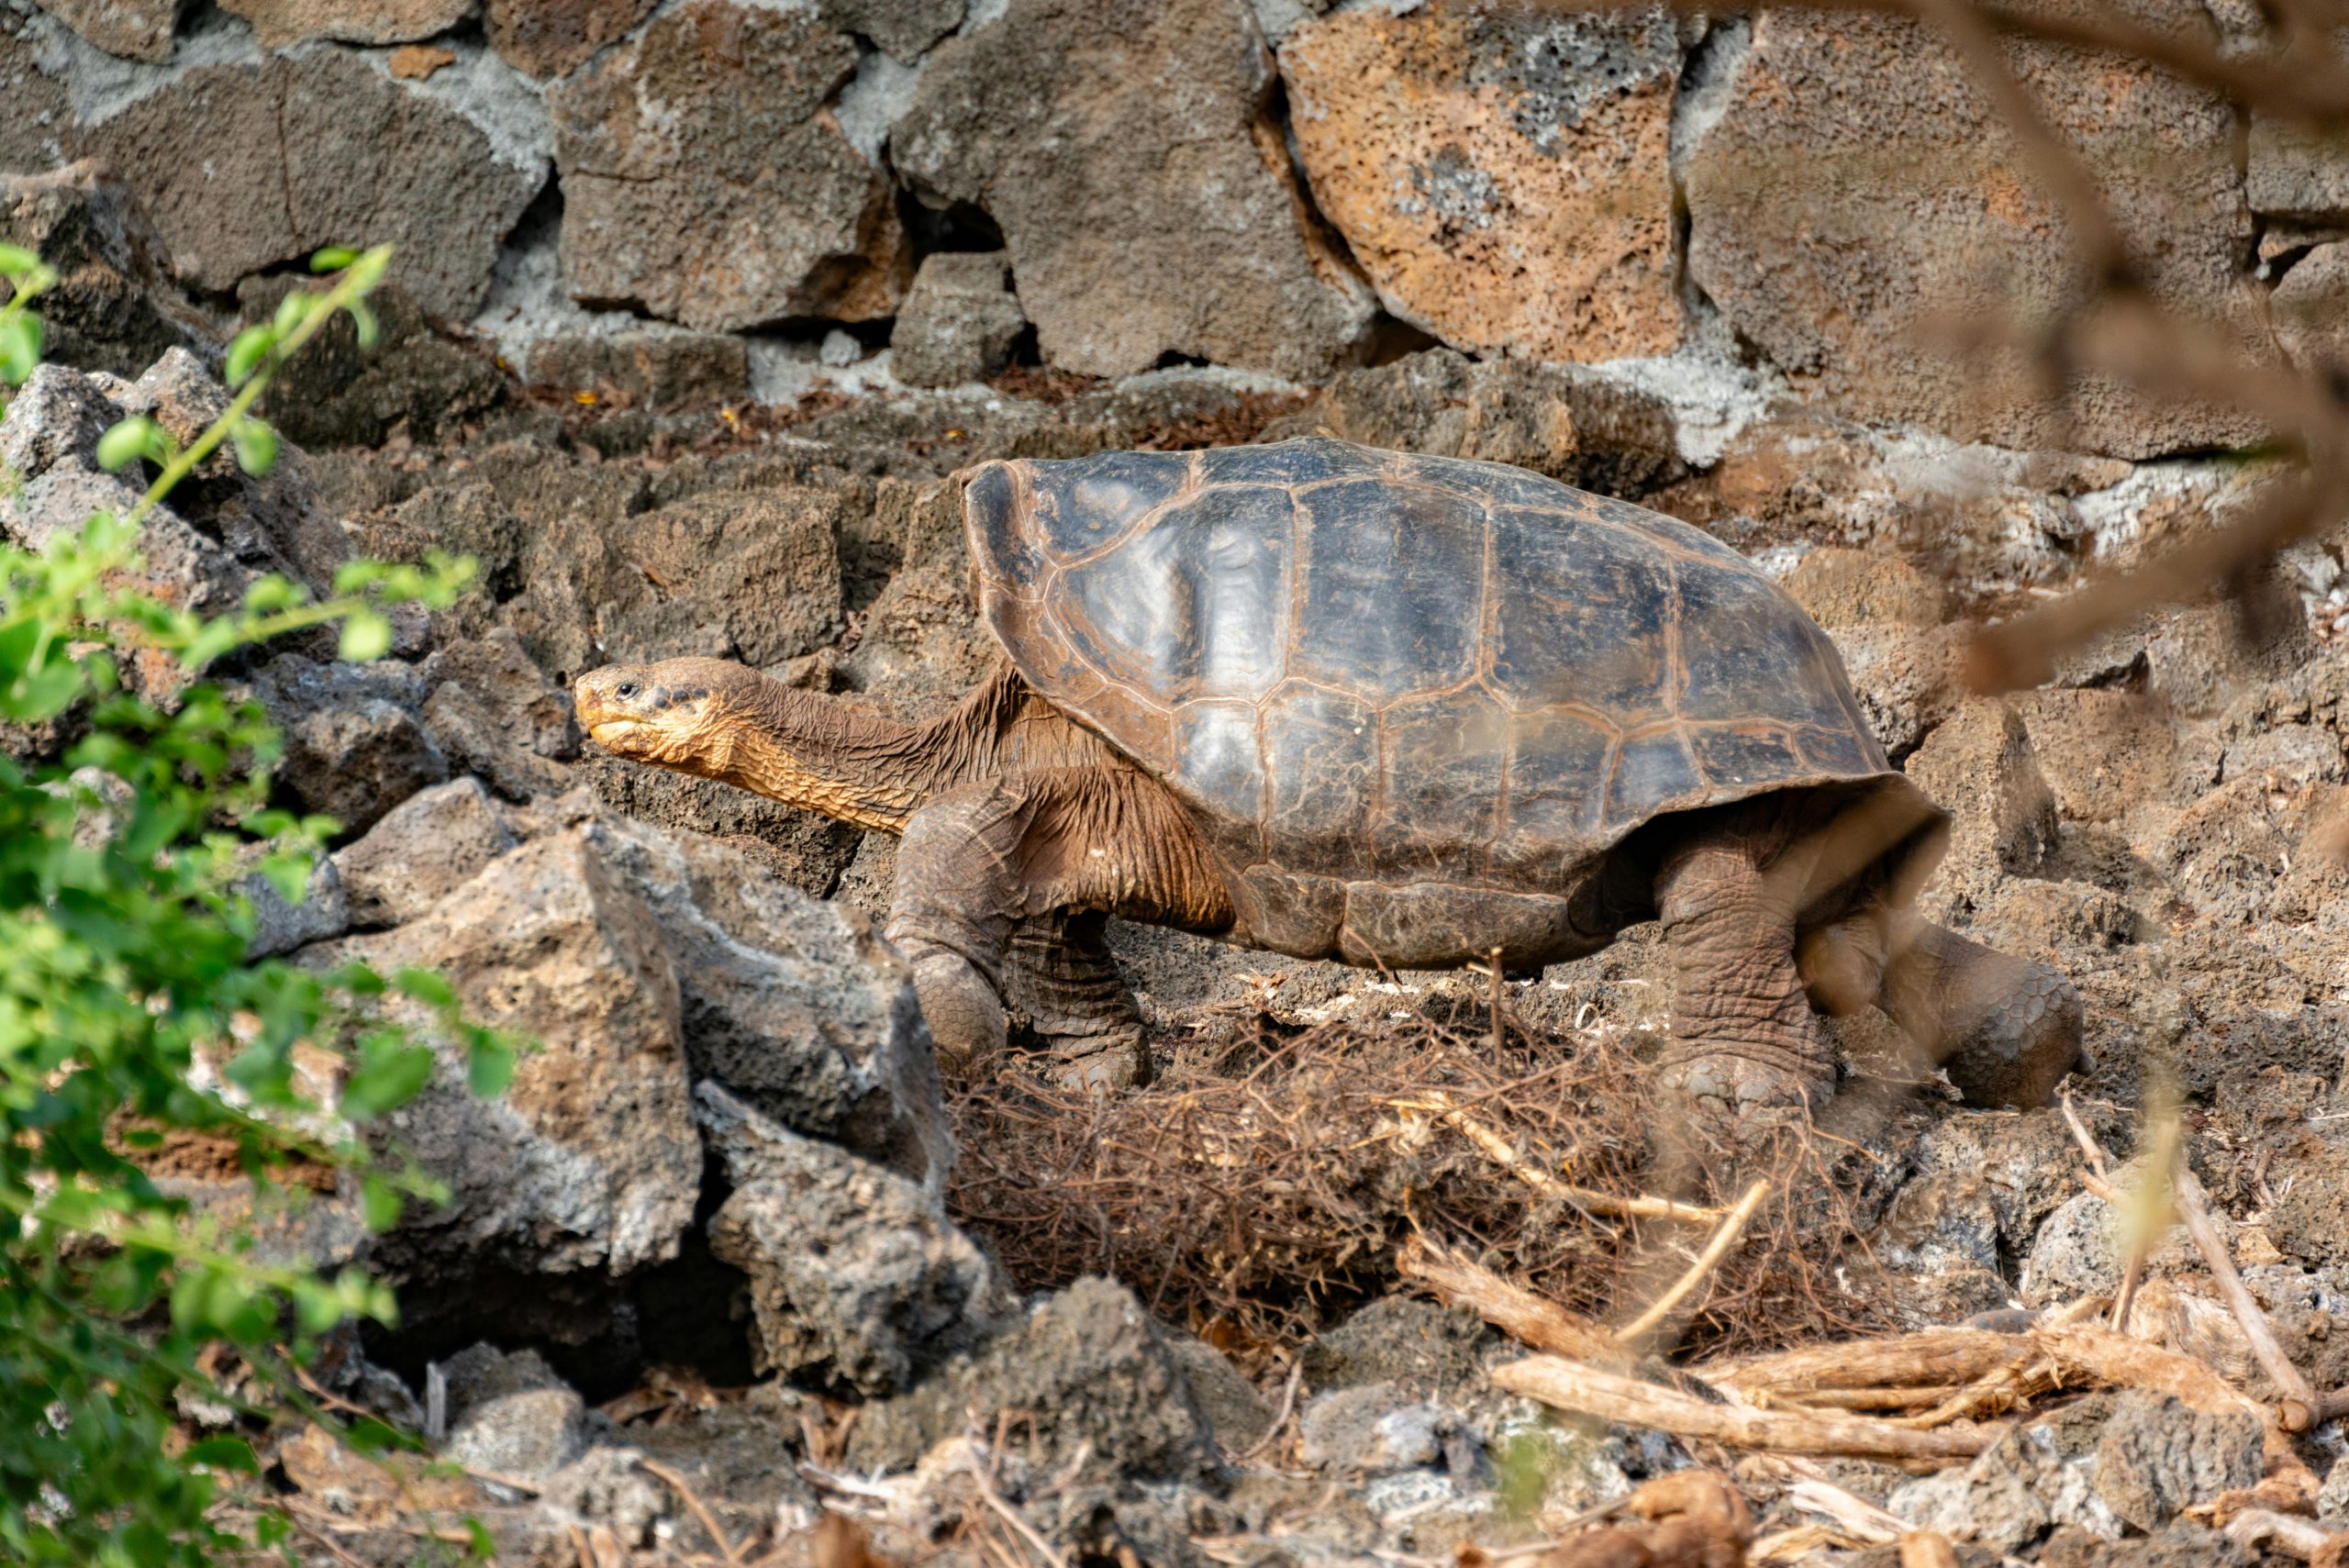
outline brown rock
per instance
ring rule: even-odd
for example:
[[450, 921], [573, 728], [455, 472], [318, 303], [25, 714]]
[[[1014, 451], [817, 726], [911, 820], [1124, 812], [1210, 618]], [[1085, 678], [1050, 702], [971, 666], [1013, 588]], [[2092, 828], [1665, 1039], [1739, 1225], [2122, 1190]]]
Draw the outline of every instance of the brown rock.
[[433, 315], [470, 317], [485, 292], [498, 247], [542, 182], [543, 168], [524, 168], [472, 120], [342, 50], [315, 50], [255, 64], [197, 67], [82, 135], [90, 150], [105, 157], [139, 195], [168, 246], [174, 272], [204, 290], [228, 291], [244, 276], [332, 243], [379, 242], [396, 246], [391, 273]]
[[2249, 206], [2259, 214], [2313, 223], [2349, 221], [2349, 127], [2311, 128], [2254, 114], [2250, 131], [2245, 185]]
[[[1857, 418], [1912, 420], [1957, 439], [2063, 447], [2134, 458], [2186, 448], [2241, 444], [2260, 431], [2242, 414], [2148, 396], [2105, 378], [2083, 378], [2066, 405], [2043, 393], [2022, 356], [1939, 352], [1923, 339], [1936, 323], [1981, 317], [2027, 327], [2085, 297], [2065, 218], [2020, 172], [2026, 162], [1960, 60], [1920, 25], [1902, 19], [1788, 9], [1761, 13], [1742, 52], [1733, 31], [1715, 41], [1718, 75], [1699, 87], [1685, 179], [1691, 218], [1689, 272], [1734, 324], [1798, 383]], [[2137, 61], [2017, 40], [2008, 55], [2045, 118], [2085, 159], [2163, 303], [2238, 337], [2254, 361], [2273, 355], [2237, 266], [2252, 230], [2234, 160], [2235, 117], [2225, 102]], [[2189, 0], [2141, 0], [2151, 24], [2207, 33], [2208, 16]]]
[[2288, 270], [2270, 297], [2270, 309], [2278, 343], [2296, 365], [2307, 372], [2349, 369], [2349, 243], [2329, 243], [2313, 247]]
[[162, 272], [162, 242], [127, 188], [96, 163], [82, 162], [49, 172], [18, 177], [0, 174], [0, 240], [31, 249], [61, 274], [58, 284], [39, 302], [47, 332], [45, 357], [54, 362], [135, 378], [171, 347], [208, 347], [211, 335], [202, 317]]
[[939, 39], [961, 25], [965, 13], [964, 0], [818, 0], [825, 18], [842, 30], [863, 36], [901, 63], [911, 65]]
[[601, 400], [667, 409], [741, 401], [751, 390], [747, 351], [741, 339], [724, 334], [671, 330], [568, 336], [534, 345], [529, 358], [529, 379], [534, 384], [571, 393], [592, 392]]
[[1170, 352], [1305, 379], [1319, 379], [1350, 354], [1369, 323], [1371, 299], [1358, 277], [1319, 243], [1294, 183], [1278, 131], [1261, 115], [1273, 71], [1243, 0], [1013, 0], [1002, 17], [941, 44], [929, 58], [913, 106], [892, 132], [891, 153], [899, 172], [933, 196], [981, 206], [1003, 229], [1020, 297], [1049, 363], [1111, 376], [1147, 370]]
[[1440, 0], [1398, 17], [1378, 7], [1341, 12], [1297, 26], [1279, 49], [1297, 142], [1317, 203], [1344, 235], [1389, 311], [1459, 348], [1553, 361], [1591, 360], [1665, 353], [1680, 340], [1668, 139], [1680, 50], [1672, 17], [1660, 8], [1613, 14], [1560, 12], [1483, 0]]
[[1786, 590], [1820, 625], [1830, 628], [1867, 625], [1899, 625], [1929, 628], [1941, 624], [1944, 608], [1943, 592], [1911, 563], [1898, 556], [1824, 546], [1807, 552], [1782, 584]]
[[444, 32], [473, 17], [479, 0], [221, 0], [222, 7], [250, 21], [263, 49], [281, 50], [311, 39], [372, 45], [407, 43]]
[[708, 621], [721, 628], [744, 662], [762, 666], [802, 654], [837, 636], [841, 627], [841, 580], [836, 550], [841, 504], [837, 494], [811, 488], [769, 493], [712, 492], [634, 518], [618, 546], [666, 596], [694, 600]]
[[388, 61], [388, 69], [395, 77], [401, 80], [426, 80], [437, 72], [455, 63], [457, 57], [454, 51], [446, 49], [418, 45], [407, 45], [393, 50]]
[[600, 49], [626, 36], [658, 4], [658, 0], [487, 0], [487, 27], [493, 47], [511, 66], [540, 79], [562, 76], [585, 62]]
[[2056, 844], [2057, 824], [2054, 797], [2038, 767], [2029, 734], [2020, 716], [2004, 700], [1969, 697], [1931, 734], [1906, 764], [1905, 772], [1926, 794], [1952, 814], [1950, 852], [1918, 904], [1928, 917], [1945, 920], [1977, 908], [2003, 877], [2041, 870]]
[[2026, 722], [2038, 762], [2063, 817], [2076, 821], [2117, 822], [2141, 805], [2171, 800], [2176, 789], [2177, 746], [2175, 724], [2160, 704], [2142, 693], [2121, 689], [2056, 689], [2021, 694], [2014, 699]]
[[950, 386], [985, 380], [1005, 369], [1026, 318], [1008, 285], [1008, 258], [1001, 252], [941, 252], [925, 259], [897, 317], [891, 339], [891, 372], [908, 385]]
[[38, 0], [39, 4], [88, 42], [101, 50], [122, 58], [158, 64], [171, 58], [178, 18], [188, 0]]
[[696, 0], [659, 18], [641, 37], [549, 93], [566, 204], [561, 248], [567, 287], [576, 299], [596, 304], [633, 305], [695, 328], [723, 331], [803, 315], [857, 320], [890, 314], [902, 294], [907, 262], [889, 185], [847, 140], [823, 106], [856, 69], [855, 43], [807, 12], [765, 10], [725, 0]]

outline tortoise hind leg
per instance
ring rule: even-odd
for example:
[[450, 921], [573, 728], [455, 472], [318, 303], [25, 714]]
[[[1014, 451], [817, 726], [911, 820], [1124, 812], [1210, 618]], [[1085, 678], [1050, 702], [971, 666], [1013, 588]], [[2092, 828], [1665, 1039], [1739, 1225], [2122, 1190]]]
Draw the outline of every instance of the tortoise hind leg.
[[1759, 1112], [1818, 1105], [1833, 1091], [1833, 1059], [1810, 1006], [1795, 954], [1796, 915], [1802, 878], [1782, 862], [1797, 847], [1780, 816], [1765, 811], [1731, 812], [1671, 845], [1663, 857], [1654, 884], [1656, 906], [1675, 976], [1671, 1044], [1663, 1064], [1662, 1082], [1709, 1111], [1735, 1118]]
[[1013, 934], [1004, 973], [1006, 998], [1050, 1044], [1062, 1062], [1056, 1076], [1086, 1087], [1120, 1087], [1148, 1082], [1151, 1063], [1141, 1017], [1106, 943], [1107, 915], [1097, 910], [1052, 910], [1029, 918]]
[[2051, 966], [2011, 957], [1904, 911], [1887, 917], [1888, 957], [1881, 998], [1883, 1007], [1929, 1057], [1942, 1064], [1969, 1106], [2030, 1108], [2049, 1104], [2060, 1081], [2072, 1071], [2090, 1072], [2093, 1066], [2083, 1042], [2083, 1005], [2078, 992]]

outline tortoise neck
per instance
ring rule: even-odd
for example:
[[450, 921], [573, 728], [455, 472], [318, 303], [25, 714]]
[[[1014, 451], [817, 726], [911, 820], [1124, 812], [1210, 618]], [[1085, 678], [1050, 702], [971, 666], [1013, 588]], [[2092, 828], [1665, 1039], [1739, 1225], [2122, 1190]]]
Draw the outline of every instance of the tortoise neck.
[[[913, 811], [938, 792], [997, 773], [1011, 754], [1036, 748], [1021, 744], [1038, 703], [1005, 663], [951, 711], [925, 723], [907, 724], [847, 701], [764, 680], [740, 702], [711, 762], [710, 775], [761, 795], [870, 829], [901, 834]], [[1063, 762], [1063, 744], [1040, 761]]]

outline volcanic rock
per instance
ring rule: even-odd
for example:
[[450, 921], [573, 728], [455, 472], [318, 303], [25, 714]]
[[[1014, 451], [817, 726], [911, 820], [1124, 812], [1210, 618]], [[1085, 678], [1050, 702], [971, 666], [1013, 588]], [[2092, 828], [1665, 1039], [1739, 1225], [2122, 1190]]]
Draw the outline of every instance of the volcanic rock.
[[633, 306], [696, 328], [729, 330], [800, 316], [860, 321], [891, 314], [903, 292], [904, 243], [887, 182], [851, 144], [823, 106], [857, 67], [855, 42], [808, 11], [755, 7], [733, 0], [695, 0], [657, 18], [644, 33], [549, 92], [565, 203], [562, 237], [562, 275], [573, 297], [592, 305]]
[[1273, 70], [1242, 0], [1012, 0], [1001, 17], [942, 44], [927, 59], [912, 107], [891, 132], [890, 151], [898, 172], [931, 198], [979, 206], [999, 225], [1044, 359], [1057, 367], [1108, 376], [1141, 372], [1172, 353], [1302, 379], [1320, 378], [1350, 353], [1370, 320], [1369, 291], [1317, 238], [1291, 178], [1279, 134], [1260, 114]]
[[1661, 8], [1619, 13], [1578, 13], [1440, 0], [1398, 15], [1385, 7], [1341, 10], [1298, 26], [1279, 47], [1297, 139], [1317, 204], [1342, 233], [1390, 312], [1457, 348], [1548, 361], [1611, 359], [1669, 352], [1681, 337], [1667, 144], [1681, 51], [1672, 16]]

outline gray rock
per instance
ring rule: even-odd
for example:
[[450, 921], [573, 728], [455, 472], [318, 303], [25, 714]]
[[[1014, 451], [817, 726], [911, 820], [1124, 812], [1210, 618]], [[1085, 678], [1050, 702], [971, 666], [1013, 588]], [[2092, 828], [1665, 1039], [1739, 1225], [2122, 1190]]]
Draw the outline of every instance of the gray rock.
[[891, 133], [890, 154], [899, 172], [933, 198], [977, 204], [1001, 226], [1025, 308], [1050, 364], [1115, 376], [1147, 370], [1170, 352], [1300, 379], [1322, 377], [1351, 355], [1372, 318], [1371, 291], [1311, 235], [1284, 154], [1260, 138], [1260, 111], [1273, 72], [1243, 0], [1012, 0], [1002, 15], [942, 44], [928, 57], [912, 107]]
[[708, 1224], [711, 1251], [749, 1276], [760, 1369], [846, 1385], [870, 1396], [901, 1392], [943, 1358], [977, 1341], [999, 1307], [1000, 1286], [984, 1253], [946, 1218], [933, 1192], [843, 1149], [796, 1134], [707, 1081], [696, 1089], [696, 1118], [723, 1163], [734, 1190]]
[[422, 728], [417, 710], [424, 692], [415, 672], [395, 662], [361, 667], [339, 662], [321, 664], [296, 652], [273, 659], [254, 679], [255, 689], [284, 735], [284, 751], [277, 779], [306, 809], [335, 817], [348, 833], [362, 833], [402, 800], [449, 777], [448, 762]]
[[[836, 492], [809, 487], [762, 492], [714, 491], [666, 506], [631, 520], [628, 537], [629, 557], [663, 590], [664, 602], [689, 601], [696, 616], [718, 628], [744, 662], [764, 667], [832, 641], [843, 626], [837, 548], [841, 501]], [[657, 653], [656, 639], [634, 630], [637, 623], [622, 617], [610, 623], [609, 651], [617, 661]]]
[[39, 303], [46, 331], [45, 356], [52, 363], [133, 378], [171, 347], [209, 347], [211, 333], [202, 317], [165, 273], [162, 241], [128, 189], [96, 163], [83, 162], [39, 175], [0, 176], [0, 240], [33, 250], [60, 274], [60, 282]]
[[696, 328], [724, 331], [799, 316], [864, 321], [891, 314], [903, 292], [903, 241], [887, 183], [850, 143], [823, 106], [856, 69], [855, 43], [809, 11], [755, 7], [730, 0], [689, 0], [549, 93], [565, 204], [562, 240], [563, 276], [571, 295], [585, 304], [631, 305]]
[[2145, 1532], [2158, 1529], [2188, 1507], [2211, 1500], [2224, 1491], [2253, 1486], [2262, 1475], [2262, 1426], [2258, 1417], [2246, 1413], [2208, 1415], [2192, 1411], [2173, 1396], [2132, 1391], [2122, 1396], [2095, 1450], [2098, 1493], [2119, 1518]]
[[[2026, 354], [1938, 352], [1925, 335], [1942, 319], [2040, 320], [2078, 303], [2087, 285], [2065, 242], [2065, 219], [2043, 194], [2013, 175], [2019, 155], [2010, 134], [1954, 51], [1913, 20], [1780, 9], [1720, 33], [1688, 117], [1693, 140], [1682, 165], [1689, 217], [1687, 272], [1735, 327], [1799, 385], [1858, 419], [1909, 419], [1949, 436], [2016, 447], [2056, 446], [2132, 458], [2192, 448], [2239, 444], [2260, 434], [2257, 422], [2230, 408], [2151, 396], [2110, 377], [2083, 376], [2067, 400], [2050, 395]], [[2253, 228], [2236, 164], [2236, 115], [2225, 101], [2141, 61], [2020, 39], [2010, 51], [2043, 114], [2078, 151], [2163, 303], [2226, 331], [2253, 363], [2273, 362], [2273, 349], [2239, 275]], [[2135, 0], [2132, 20], [2193, 39], [2210, 34], [2209, 15], [2193, 0]]]
[[892, 373], [909, 385], [940, 387], [982, 381], [1004, 369], [1026, 318], [1008, 285], [1008, 259], [1004, 252], [940, 252], [924, 261], [898, 314], [890, 342]]
[[1656, 398], [1574, 367], [1508, 361], [1473, 361], [1449, 349], [1433, 349], [1336, 376], [1307, 411], [1265, 431], [1269, 439], [1322, 431], [1365, 445], [1431, 454], [1511, 463], [1575, 484], [1616, 495], [1638, 495], [1686, 473], [1678, 459], [1675, 420]]
[[1114, 1282], [1089, 1276], [1046, 1298], [1026, 1318], [975, 1354], [952, 1363], [910, 1394], [865, 1406], [848, 1442], [847, 1462], [862, 1470], [909, 1468], [940, 1441], [964, 1433], [974, 1417], [989, 1429], [999, 1411], [1025, 1412], [1030, 1462], [1041, 1473], [1055, 1473], [1085, 1454], [1081, 1475], [1178, 1479], [1203, 1477], [1215, 1464], [1214, 1434], [1191, 1392], [1182, 1363], [1130, 1291]]
[[665, 409], [742, 402], [750, 394], [750, 375], [746, 347], [740, 338], [720, 333], [641, 330], [618, 333], [565, 335], [531, 347], [528, 373], [531, 383], [572, 394], [587, 393], [630, 406]]
[[[466, 1088], [461, 1052], [446, 1045], [441, 1069], [419, 1098], [384, 1118], [379, 1129], [450, 1186], [451, 1201], [381, 1240], [390, 1259], [405, 1270], [437, 1272], [495, 1263], [526, 1273], [630, 1269], [674, 1256], [699, 1194], [702, 1155], [692, 1120], [678, 980], [658, 922], [586, 825], [564, 828], [510, 851], [446, 896], [432, 912], [392, 931], [313, 947], [305, 958], [322, 969], [355, 958], [385, 972], [407, 965], [434, 969], [449, 979], [471, 1020], [534, 1037], [504, 1097], [483, 1101]], [[402, 1003], [394, 1014], [422, 1021], [417, 1010]]]
[[2288, 271], [2270, 296], [2270, 310], [2280, 346], [2296, 365], [2309, 373], [2349, 369], [2349, 243], [2337, 242], [2314, 246]]
[[1919, 903], [1929, 917], [1945, 921], [1971, 911], [2006, 877], [2042, 870], [2055, 846], [2058, 827], [2054, 796], [2039, 770], [2027, 729], [2019, 715], [2002, 699], [1965, 698], [1907, 761], [1906, 772], [1916, 784], [1952, 815], [1949, 852]]
[[633, 763], [592, 751], [575, 770], [600, 801], [617, 813], [666, 828], [685, 829], [717, 839], [751, 857], [760, 873], [815, 896], [830, 895], [862, 843], [874, 838], [852, 826], [718, 783]]
[[1902, 1484], [1887, 1496], [1886, 1507], [1918, 1528], [1934, 1529], [2008, 1555], [2019, 1553], [2055, 1527], [2068, 1525], [2102, 1540], [2119, 1537], [2121, 1526], [2097, 1494], [2097, 1466], [2081, 1450], [2078, 1435], [2042, 1423], [2009, 1430], [1967, 1465]]
[[544, 1479], [539, 1495], [544, 1504], [587, 1523], [609, 1528], [624, 1547], [638, 1548], [652, 1545], [654, 1524], [671, 1511], [670, 1495], [638, 1466], [642, 1455], [632, 1449], [596, 1446]]
[[423, 722], [435, 742], [456, 764], [477, 772], [507, 799], [521, 800], [561, 793], [575, 783], [567, 765], [580, 756], [583, 740], [567, 694], [529, 657], [514, 630], [498, 626], [479, 638], [451, 642], [436, 655], [430, 666], [440, 682], [423, 708]]
[[900, 63], [912, 66], [933, 43], [963, 24], [966, 0], [819, 0], [819, 7], [826, 19], [841, 30], [863, 36]]
[[333, 857], [322, 857], [315, 862], [302, 899], [289, 902], [268, 878], [257, 873], [239, 881], [237, 890], [252, 903], [256, 922], [256, 932], [247, 950], [250, 959], [284, 954], [314, 941], [330, 940], [342, 934], [351, 925], [351, 903]]
[[478, 779], [467, 775], [420, 792], [384, 815], [364, 836], [332, 858], [348, 899], [351, 924], [362, 929], [395, 926], [423, 916], [458, 886], [473, 879], [494, 860], [514, 847], [517, 841]]
[[177, 22], [189, 0], [37, 0], [39, 5], [89, 43], [118, 58], [158, 64], [171, 58]]
[[373, 242], [396, 246], [391, 272], [429, 313], [467, 318], [484, 296], [498, 248], [544, 180], [543, 153], [506, 144], [427, 84], [406, 84], [345, 50], [313, 50], [246, 62], [196, 66], [78, 135], [79, 145], [107, 161], [138, 195], [168, 247], [173, 272], [201, 290], [228, 292], [248, 274], [307, 255], [323, 245]]
[[[388, 283], [370, 297], [380, 334], [373, 347], [362, 349], [349, 317], [340, 316], [311, 339], [301, 354], [277, 372], [259, 408], [286, 439], [311, 450], [350, 446], [380, 446], [396, 428], [419, 444], [454, 436], [503, 404], [508, 380], [482, 349], [435, 330], [424, 309], [405, 286]], [[314, 280], [274, 274], [249, 279], [238, 289], [239, 305], [247, 324], [272, 319], [283, 297]]]
[[1375, 1383], [1391, 1383], [1421, 1398], [1449, 1399], [1483, 1384], [1483, 1366], [1478, 1352], [1489, 1334], [1474, 1313], [1442, 1308], [1416, 1298], [1397, 1295], [1376, 1299], [1318, 1338], [1304, 1351], [1304, 1374], [1308, 1385], [1323, 1391]]
[[1299, 1452], [1307, 1464], [1344, 1476], [1384, 1473], [1434, 1464], [1442, 1458], [1444, 1413], [1439, 1406], [1413, 1399], [1396, 1385], [1375, 1382], [1321, 1395], [1308, 1405], [1299, 1423]]
[[2349, 1529], [2349, 1454], [2334, 1461], [2320, 1492], [2317, 1503], [2318, 1516], [2337, 1529]]
[[363, 5], [351, 5], [342, 0], [221, 0], [223, 8], [250, 21], [262, 48], [278, 51], [314, 39], [368, 45], [387, 45], [430, 38], [468, 20], [478, 9], [478, 0], [369, 0]]
[[637, 893], [657, 922], [679, 978], [683, 1022], [692, 1073], [789, 1130], [834, 1142], [934, 1192], [941, 1190], [953, 1154], [931, 1045], [905, 962], [859, 917], [767, 877], [741, 850], [689, 834], [670, 834], [616, 818], [588, 828], [591, 842]]
[[1228, 1457], [1247, 1452], [1268, 1434], [1275, 1418], [1275, 1410], [1226, 1356], [1201, 1340], [1169, 1331], [1164, 1338], [1181, 1362], [1196, 1400], [1211, 1425], [1220, 1448]]
[[448, 1434], [440, 1446], [441, 1458], [473, 1469], [529, 1479], [548, 1475], [576, 1461], [587, 1446], [587, 1416], [582, 1396], [563, 1383], [534, 1350], [507, 1355], [483, 1342], [462, 1351], [440, 1367], [448, 1387]]

